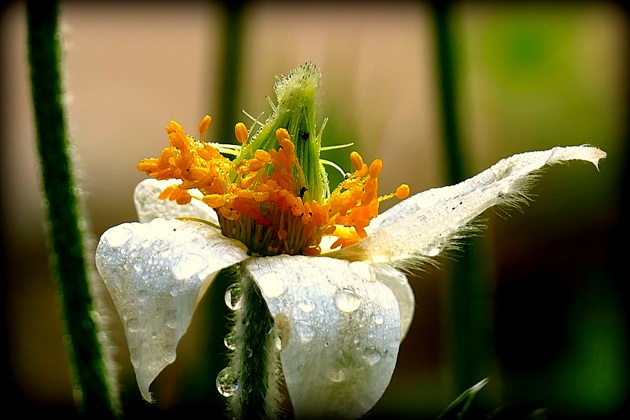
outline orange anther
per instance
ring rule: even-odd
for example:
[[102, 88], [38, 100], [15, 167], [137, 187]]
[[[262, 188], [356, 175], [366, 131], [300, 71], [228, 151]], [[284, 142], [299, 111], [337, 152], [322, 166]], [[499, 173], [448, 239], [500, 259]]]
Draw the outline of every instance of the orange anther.
[[248, 131], [246, 126], [241, 122], [240, 122], [235, 125], [235, 136], [239, 143], [243, 144], [247, 141], [248, 137]]
[[395, 195], [398, 199], [402, 199], [407, 198], [410, 192], [410, 187], [406, 184], [402, 184], [395, 190]]
[[357, 152], [353, 151], [350, 155], [350, 158], [353, 165], [356, 171], [360, 171], [363, 165], [363, 160], [361, 156]]
[[288, 153], [292, 154], [294, 151], [294, 145], [291, 141], [290, 136], [287, 130], [283, 128], [281, 128], [276, 131], [276, 137], [281, 147], [283, 147]]
[[271, 156], [267, 151], [260, 149], [255, 151], [255, 155], [254, 155], [257, 160], [262, 162], [267, 163], [271, 161]]
[[265, 164], [265, 162], [258, 160], [252, 159], [254, 160], [249, 161], [249, 171], [255, 172], [256, 171], [260, 170]]
[[375, 178], [377, 178], [379, 175], [383, 166], [383, 163], [381, 159], [375, 159], [371, 164], [369, 168], [369, 173], [370, 177]]
[[304, 254], [308, 256], [313, 256], [320, 255], [321, 253], [321, 249], [319, 245], [315, 245], [317, 246], [312, 246], [307, 248], [304, 250]]
[[210, 124], [212, 119], [209, 115], [205, 115], [201, 120], [199, 124], [198, 129], [199, 132], [201, 137], [206, 133]]
[[166, 128], [167, 133], [169, 134], [173, 132], [180, 131], [184, 130], [183, 129], [181, 125], [175, 121], [174, 120], [170, 120], [167, 127]]
[[210, 195], [205, 195], [202, 199], [202, 201], [210, 207], [215, 208], [222, 207], [220, 206], [226, 205], [225, 204], [227, 200], [226, 200], [225, 196], [218, 194], [208, 194]]
[[179, 190], [182, 192], [177, 196], [176, 200], [177, 204], [182, 205], [190, 203], [192, 199], [192, 197], [188, 192], [187, 190]]

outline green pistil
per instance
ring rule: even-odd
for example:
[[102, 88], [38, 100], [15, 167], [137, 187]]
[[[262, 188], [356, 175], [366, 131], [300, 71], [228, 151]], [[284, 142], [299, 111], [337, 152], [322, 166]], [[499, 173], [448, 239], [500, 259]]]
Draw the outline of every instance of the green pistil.
[[278, 102], [273, 112], [258, 132], [253, 136], [249, 148], [243, 148], [240, 155], [236, 158], [236, 163], [251, 156], [252, 150], [262, 149], [267, 151], [280, 148], [275, 133], [280, 128], [286, 128], [295, 146], [295, 153], [304, 174], [304, 180], [299, 179], [297, 168], [295, 169], [296, 185], [295, 195], [302, 197], [305, 202], [313, 200], [323, 203], [329, 194], [328, 179], [324, 168], [320, 160], [321, 132], [316, 132], [317, 105], [316, 100], [321, 74], [320, 70], [313, 64], [309, 62], [293, 70], [288, 76], [278, 79], [274, 87]]

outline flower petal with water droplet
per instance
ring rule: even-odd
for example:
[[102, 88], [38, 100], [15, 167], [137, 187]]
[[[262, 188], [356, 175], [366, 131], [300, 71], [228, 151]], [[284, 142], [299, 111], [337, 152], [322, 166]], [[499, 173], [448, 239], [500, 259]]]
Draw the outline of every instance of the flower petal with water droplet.
[[[218, 225], [218, 219], [215, 211], [207, 205], [201, 201], [193, 199], [190, 203], [183, 205], [178, 204], [174, 201], [158, 199], [159, 194], [170, 185], [179, 184], [179, 180], [158, 180], [150, 178], [142, 181], [137, 185], [134, 191], [134, 201], [139, 221], [145, 223], [157, 218], [168, 219], [173, 219], [179, 217], [199, 218], [213, 223]], [[201, 197], [202, 194], [196, 190], [190, 190], [191, 195]]]
[[367, 264], [321, 257], [281, 256], [251, 259], [245, 262], [245, 268], [256, 282], [276, 323], [282, 329], [281, 336], [288, 338], [281, 351], [281, 364], [296, 418], [358, 418], [371, 409], [381, 397], [390, 381], [395, 365], [401, 338], [400, 310], [396, 297], [389, 288], [378, 280], [379, 272]]
[[128, 223], [111, 228], [101, 236], [96, 253], [96, 264], [122, 320], [133, 366], [139, 387], [144, 398], [151, 401], [149, 386], [161, 371], [175, 360], [175, 350], [180, 339], [188, 327], [198, 301], [220, 270], [247, 258], [246, 249], [240, 242], [222, 237], [216, 230], [202, 223], [188, 221], [155, 219], [148, 223]]
[[539, 170], [549, 165], [574, 160], [590, 162], [597, 167], [599, 160], [606, 157], [606, 153], [594, 147], [581, 146], [557, 147], [544, 151], [539, 151], [517, 154], [502, 160], [479, 174], [456, 185], [431, 189], [415, 195], [397, 204], [374, 219], [366, 230], [369, 236], [353, 246], [328, 254], [337, 258], [378, 263], [387, 263], [404, 267], [413, 266], [416, 262], [428, 261], [450, 246], [457, 245], [457, 240], [470, 231], [470, 222], [485, 210], [495, 205], [513, 207], [525, 201], [525, 194]]

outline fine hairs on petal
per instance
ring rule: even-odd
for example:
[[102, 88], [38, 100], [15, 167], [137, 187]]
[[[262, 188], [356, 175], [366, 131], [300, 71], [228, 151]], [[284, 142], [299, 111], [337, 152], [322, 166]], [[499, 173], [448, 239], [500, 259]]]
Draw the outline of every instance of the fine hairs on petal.
[[369, 236], [354, 246], [327, 254], [329, 257], [385, 263], [401, 269], [415, 268], [427, 263], [446, 249], [453, 249], [462, 238], [479, 230], [479, 224], [471, 223], [488, 208], [495, 206], [505, 209], [517, 208], [528, 201], [526, 193], [540, 174], [540, 170], [549, 165], [574, 160], [581, 160], [590, 162], [597, 167], [600, 159], [605, 158], [606, 153], [594, 147], [582, 146], [556, 147], [551, 150], [521, 153], [502, 160], [479, 174], [456, 185], [427, 190], [403, 201], [377, 217], [366, 230]]

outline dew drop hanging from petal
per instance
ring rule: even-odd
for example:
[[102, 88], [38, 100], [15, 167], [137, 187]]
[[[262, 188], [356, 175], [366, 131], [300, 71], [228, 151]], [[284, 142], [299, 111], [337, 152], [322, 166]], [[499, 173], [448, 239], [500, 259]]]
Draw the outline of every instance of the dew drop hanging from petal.
[[227, 289], [225, 293], [224, 298], [226, 304], [229, 309], [234, 310], [239, 310], [242, 306], [241, 294], [241, 290], [239, 284], [233, 282]]
[[216, 386], [218, 391], [221, 395], [225, 397], [232, 397], [238, 388], [238, 382], [236, 376], [233, 371], [231, 367], [227, 367], [222, 370], [218, 373], [216, 380]]

